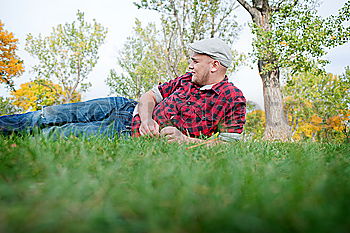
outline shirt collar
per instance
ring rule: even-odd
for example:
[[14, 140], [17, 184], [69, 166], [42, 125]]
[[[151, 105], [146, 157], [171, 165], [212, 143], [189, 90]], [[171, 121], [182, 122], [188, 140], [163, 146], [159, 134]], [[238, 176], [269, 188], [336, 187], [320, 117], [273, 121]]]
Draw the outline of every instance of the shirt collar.
[[[228, 82], [228, 78], [226, 74], [223, 80], [219, 82], [214, 84], [206, 85], [199, 87], [199, 90], [203, 91], [204, 90], [212, 90], [217, 94], [219, 94], [221, 90], [221, 87], [223, 84]], [[194, 74], [192, 72], [188, 72], [184, 75], [188, 77], [186, 78], [192, 78], [190, 77]], [[193, 83], [193, 84], [197, 86], [197, 85]]]
[[216, 84], [211, 84], [209, 85], [205, 85], [201, 87], [200, 86], [200, 90], [208, 90], [212, 89], [212, 87]]
[[221, 87], [223, 84], [228, 82], [228, 78], [225, 74], [225, 78], [221, 81], [217, 83], [208, 85], [203, 85], [205, 86], [200, 87], [200, 90], [208, 90], [212, 89], [216, 94], [219, 94], [221, 90]]

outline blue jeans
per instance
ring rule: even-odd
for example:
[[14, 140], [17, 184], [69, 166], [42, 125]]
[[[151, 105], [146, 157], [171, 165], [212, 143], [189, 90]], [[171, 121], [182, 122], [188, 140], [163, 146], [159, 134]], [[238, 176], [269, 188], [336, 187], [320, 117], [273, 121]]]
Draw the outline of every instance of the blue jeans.
[[41, 111], [27, 112], [29, 113], [3, 116], [0, 116], [0, 132], [4, 133], [19, 132], [31, 132], [37, 128], [45, 135], [52, 135], [65, 137], [70, 135], [79, 136], [96, 136], [100, 135], [112, 138], [117, 135], [131, 135], [131, 129], [132, 114], [137, 102], [133, 100], [122, 97], [107, 97], [83, 102], [44, 107]]

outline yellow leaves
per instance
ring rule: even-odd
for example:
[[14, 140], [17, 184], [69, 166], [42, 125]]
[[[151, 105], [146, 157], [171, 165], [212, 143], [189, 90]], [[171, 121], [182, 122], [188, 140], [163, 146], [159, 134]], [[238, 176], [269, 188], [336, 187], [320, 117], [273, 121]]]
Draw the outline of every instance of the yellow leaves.
[[341, 77], [337, 75], [320, 73], [322, 74], [308, 72], [310, 73], [303, 73], [291, 77], [284, 88], [284, 92], [287, 97], [284, 100], [284, 107], [285, 111], [288, 116], [288, 121], [292, 128], [295, 140], [309, 139], [322, 141], [325, 140], [341, 140], [346, 137], [349, 126], [347, 126], [350, 122], [346, 115], [349, 103], [346, 93], [348, 93], [350, 81], [347, 76]]
[[246, 123], [244, 127], [244, 133], [249, 136], [253, 138], [251, 139], [258, 139], [262, 138], [264, 131], [266, 123], [265, 116], [265, 112], [261, 110], [254, 110], [254, 111], [247, 113], [246, 119]]
[[306, 137], [311, 138], [312, 136], [313, 131], [314, 133], [314, 126], [312, 124], [308, 123], [303, 123], [298, 129], [299, 133], [303, 133]]
[[292, 137], [293, 139], [298, 141], [304, 138], [314, 138], [315, 134], [324, 128], [320, 125], [316, 125], [310, 122], [300, 122], [299, 126], [294, 133]]
[[293, 96], [286, 96], [284, 99], [285, 102], [292, 102], [294, 100]]
[[305, 106], [305, 107], [312, 108], [313, 106], [312, 102], [308, 101], [309, 100], [304, 100], [304, 102], [303, 102]]
[[310, 118], [311, 123], [318, 125], [316, 124], [321, 124], [323, 121], [324, 120], [320, 117], [314, 114], [311, 118], [311, 120]]
[[349, 114], [346, 114], [346, 115], [342, 117], [340, 116], [335, 116], [331, 117], [326, 121], [327, 123], [327, 127], [331, 128], [339, 132], [341, 132], [345, 129], [345, 125], [344, 123], [345, 121], [349, 121]]
[[12, 80], [13, 78], [22, 74], [24, 70], [23, 64], [22, 62], [16, 54], [17, 45], [18, 39], [14, 39], [13, 33], [11, 33], [3, 29], [3, 24], [0, 20], [0, 72], [2, 77], [0, 79], [0, 83], [6, 83], [6, 84], [11, 86], [13, 81]]
[[284, 46], [288, 46], [288, 43], [284, 41], [282, 41], [281, 40], [280, 45]]
[[[313, 138], [322, 131], [327, 130], [325, 131], [333, 130], [337, 132], [341, 132], [345, 130], [346, 126], [346, 121], [350, 121], [350, 113], [345, 113], [347, 114], [333, 116], [329, 118], [325, 121], [320, 117], [315, 114], [313, 115], [308, 119], [306, 119], [300, 122], [293, 135], [293, 139], [296, 140], [301, 140], [305, 138], [315, 139]], [[292, 115], [287, 116], [290, 118], [291, 116]]]
[[334, 117], [329, 117], [331, 118], [327, 119], [327, 125], [331, 127], [335, 126], [340, 124], [341, 120], [341, 117], [339, 116], [332, 116]]
[[[65, 98], [65, 93], [62, 87], [47, 80], [38, 80], [30, 82], [20, 85], [20, 89], [11, 92], [12, 98], [15, 102], [13, 104], [19, 107], [25, 111], [33, 111], [40, 110], [43, 106], [47, 106], [64, 103], [63, 102]], [[72, 102], [76, 102], [80, 101], [80, 93], [74, 93], [74, 98]]]
[[254, 116], [258, 118], [262, 121], [264, 122], [265, 120], [265, 112], [262, 110], [256, 110], [252, 111], [251, 113], [248, 113], [252, 116]]

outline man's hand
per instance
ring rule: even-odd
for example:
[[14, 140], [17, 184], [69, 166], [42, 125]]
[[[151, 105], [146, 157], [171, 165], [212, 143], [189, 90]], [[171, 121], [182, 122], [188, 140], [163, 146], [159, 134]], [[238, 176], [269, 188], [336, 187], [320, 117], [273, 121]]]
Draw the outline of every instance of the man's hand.
[[142, 121], [139, 129], [141, 136], [148, 135], [153, 137], [158, 136], [159, 136], [159, 126], [157, 122], [152, 119], [149, 120], [143, 121]]
[[188, 142], [189, 140], [190, 139], [175, 127], [169, 126], [164, 128], [160, 131], [160, 135], [166, 137], [169, 143], [170, 142]]

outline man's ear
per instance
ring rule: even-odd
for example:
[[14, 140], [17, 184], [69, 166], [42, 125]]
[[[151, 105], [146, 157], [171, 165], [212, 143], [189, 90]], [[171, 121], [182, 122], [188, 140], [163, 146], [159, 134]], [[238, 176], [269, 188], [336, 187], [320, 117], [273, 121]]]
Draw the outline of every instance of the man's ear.
[[219, 69], [220, 65], [220, 62], [216, 60], [215, 59], [212, 63], [212, 65], [211, 72], [215, 72]]

